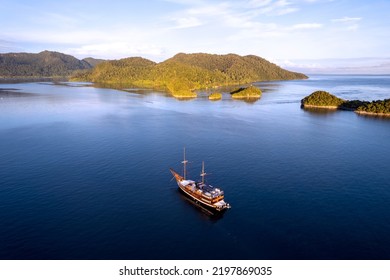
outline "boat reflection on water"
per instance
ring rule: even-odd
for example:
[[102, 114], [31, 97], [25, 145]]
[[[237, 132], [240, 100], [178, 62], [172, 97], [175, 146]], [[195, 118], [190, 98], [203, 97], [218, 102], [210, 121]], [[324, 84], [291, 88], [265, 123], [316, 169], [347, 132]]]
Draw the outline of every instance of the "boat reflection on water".
[[203, 217], [215, 222], [223, 218], [225, 211], [219, 212], [208, 209], [195, 201], [191, 199], [180, 191], [181, 190], [177, 190], [178, 195], [180, 196], [183, 201], [187, 203], [192, 204], [193, 207], [191, 207], [199, 213], [199, 214], [203, 216]]

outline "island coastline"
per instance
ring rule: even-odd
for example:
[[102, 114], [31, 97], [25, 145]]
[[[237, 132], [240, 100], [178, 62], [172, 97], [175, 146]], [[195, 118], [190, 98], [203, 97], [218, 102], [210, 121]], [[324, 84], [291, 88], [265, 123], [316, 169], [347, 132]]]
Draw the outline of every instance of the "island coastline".
[[368, 102], [370, 101], [352, 100], [346, 100], [336, 97], [336, 96], [325, 91], [316, 91], [301, 100], [301, 108], [312, 108], [337, 111], [335, 110], [353, 111], [360, 115], [390, 117], [390, 99], [379, 100]]

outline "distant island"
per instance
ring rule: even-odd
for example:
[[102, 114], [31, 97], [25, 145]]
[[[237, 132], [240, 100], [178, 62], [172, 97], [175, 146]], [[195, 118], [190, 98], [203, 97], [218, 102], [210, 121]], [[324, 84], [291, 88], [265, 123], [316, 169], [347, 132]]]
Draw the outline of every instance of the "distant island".
[[242, 87], [231, 92], [232, 98], [237, 99], [256, 99], [260, 98], [262, 93], [260, 89], [252, 85], [251, 86], [244, 88]]
[[[61, 77], [68, 78], [72, 81], [82, 81], [93, 82], [105, 87], [120, 88], [132, 87], [158, 89], [166, 91], [178, 98], [197, 98], [196, 90], [217, 88], [223, 86], [242, 85], [260, 81], [281, 80], [308, 79], [306, 75], [286, 70], [260, 57], [252, 55], [242, 56], [235, 54], [220, 55], [201, 53], [188, 54], [180, 53], [160, 63], [155, 62], [141, 57], [133, 57], [116, 60], [103, 60], [91, 58], [87, 58], [80, 60], [70, 55], [49, 51], [45, 51], [38, 53], [14, 53], [0, 54], [0, 78], [52, 78]], [[240, 94], [234, 94], [232, 98], [240, 98]]]
[[325, 91], [316, 91], [301, 100], [301, 107], [306, 108], [321, 108], [338, 110], [346, 110], [353, 111], [359, 114], [371, 115], [382, 116], [390, 116], [390, 99], [371, 101], [349, 100], [345, 100], [337, 97]]
[[170, 93], [175, 97], [180, 98], [193, 98], [197, 96], [196, 90], [215, 88], [223, 86], [246, 84], [258, 81], [302, 79], [307, 79], [306, 75], [285, 70], [272, 63], [262, 58], [253, 55], [241, 56], [234, 54], [220, 55], [201, 53], [189, 54], [179, 53], [173, 57], [162, 62], [158, 63], [139, 57], [134, 57], [118, 60], [106, 61], [99, 64], [92, 69], [86, 71], [80, 72], [71, 78], [75, 81], [88, 81], [113, 87], [130, 87], [150, 88], [164, 90]]
[[80, 60], [72, 56], [57, 52], [48, 51], [44, 51], [39, 53], [12, 53], [0, 54], [0, 78], [51, 78], [62, 77], [67, 78], [78, 70], [85, 70], [93, 68], [97, 64], [103, 61], [91, 58]]

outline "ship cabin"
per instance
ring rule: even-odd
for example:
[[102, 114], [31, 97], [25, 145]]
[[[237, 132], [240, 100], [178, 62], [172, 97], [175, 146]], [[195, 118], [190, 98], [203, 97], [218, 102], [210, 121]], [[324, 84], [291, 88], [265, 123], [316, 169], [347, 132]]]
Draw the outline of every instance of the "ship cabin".
[[186, 192], [210, 204], [214, 204], [224, 199], [224, 192], [220, 189], [216, 187], [211, 186], [201, 182], [197, 182], [190, 180], [181, 180], [180, 183], [183, 187]]

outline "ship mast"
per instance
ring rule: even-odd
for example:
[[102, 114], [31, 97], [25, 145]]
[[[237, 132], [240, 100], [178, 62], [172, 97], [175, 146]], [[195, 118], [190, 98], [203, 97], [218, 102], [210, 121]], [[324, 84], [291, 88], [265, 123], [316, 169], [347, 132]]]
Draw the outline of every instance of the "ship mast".
[[186, 179], [186, 172], [187, 174], [186, 170], [186, 166], [188, 162], [186, 159], [186, 158], [185, 147], [183, 152], [184, 154], [184, 160], [182, 162], [184, 167], [183, 172], [183, 177], [185, 181]]
[[200, 175], [202, 178], [202, 184], [204, 184], [204, 178], [206, 174], [207, 176], [207, 173], [205, 173], [204, 166], [204, 161], [202, 161], [202, 173]]

